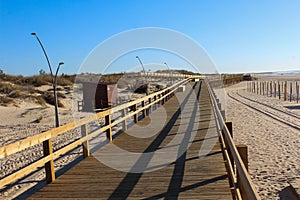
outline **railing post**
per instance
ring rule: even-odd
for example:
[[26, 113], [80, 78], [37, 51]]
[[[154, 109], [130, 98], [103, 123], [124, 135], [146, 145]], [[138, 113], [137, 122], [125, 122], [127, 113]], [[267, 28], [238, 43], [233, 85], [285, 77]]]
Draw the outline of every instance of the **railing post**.
[[[225, 124], [229, 132], [232, 139], [233, 139], [233, 126], [232, 122], [228, 122], [230, 121], [226, 122], [225, 123]], [[232, 164], [233, 167], [234, 165], [234, 160], [231, 152], [229, 148], [227, 149], [229, 154], [231, 164]], [[227, 145], [228, 147], [228, 144]]]
[[[138, 121], [138, 113], [134, 114], [134, 123], [137, 123]], [[133, 105], [133, 111], [135, 112], [137, 109], [137, 104]]]
[[[156, 110], [157, 108], [157, 101], [154, 105], [153, 103], [153, 110]], [[157, 100], [157, 96], [155, 95], [154, 97], [154, 101], [156, 101]]]
[[144, 119], [146, 116], [146, 112], [147, 112], [145, 108], [145, 101], [144, 100], [140, 103], [142, 103], [142, 115]]
[[[150, 115], [152, 106], [148, 106], [150, 107], [147, 109], [147, 115]], [[148, 101], [150, 105], [152, 101], [152, 98], [149, 98]]]
[[[112, 128], [110, 127], [106, 130], [106, 135], [110, 142], [112, 142], [113, 138], [112, 140]], [[110, 126], [111, 125], [111, 115], [109, 114], [105, 116], [105, 124], [106, 126]]]
[[[87, 157], [91, 156], [90, 155], [89, 143], [87, 139], [86, 141], [82, 143], [83, 150], [83, 154], [84, 158]], [[82, 137], [84, 137], [88, 135], [88, 129], [87, 124], [83, 124], [81, 127], [81, 133]]]
[[126, 113], [127, 108], [123, 108], [125, 109], [122, 109], [121, 113], [122, 111], [122, 117], [125, 118], [122, 123], [123, 130], [126, 131], [127, 129], [127, 122], [125, 116], [126, 118], [126, 115], [127, 111]]
[[[247, 171], [248, 171], [248, 150], [246, 145], [236, 145], [237, 149], [244, 164]], [[244, 190], [243, 185], [240, 181], [239, 175], [239, 171], [237, 171], [237, 180], [238, 186], [240, 190], [241, 194], [243, 200], [248, 199], [246, 193], [245, 188]]]
[[[55, 180], [55, 175], [54, 162], [53, 158], [46, 163], [45, 164], [46, 178], [46, 182], [49, 183], [50, 183]], [[52, 142], [51, 138], [43, 142], [43, 147], [44, 157], [45, 157], [52, 154], [53, 152]]]

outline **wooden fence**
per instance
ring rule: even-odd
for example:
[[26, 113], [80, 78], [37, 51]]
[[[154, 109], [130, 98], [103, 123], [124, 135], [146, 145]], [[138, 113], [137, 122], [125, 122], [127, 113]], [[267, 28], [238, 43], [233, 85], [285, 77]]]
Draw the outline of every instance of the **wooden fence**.
[[[187, 78], [167, 88], [139, 99], [123, 104], [87, 117], [44, 132], [39, 134], [2, 147], [0, 147], [0, 159], [5, 158], [28, 148], [42, 143], [44, 156], [40, 159], [1, 179], [0, 184], [0, 188], [8, 184], [10, 184], [27, 175], [33, 172], [38, 168], [44, 166], [46, 171], [46, 181], [49, 183], [56, 179], [55, 174], [54, 161], [62, 155], [67, 153], [79, 146], [82, 145], [83, 149], [83, 156], [86, 157], [90, 155], [89, 140], [101, 134], [106, 134], [107, 138], [111, 141], [113, 140], [112, 128], [118, 124], [122, 123], [123, 131], [127, 129], [127, 119], [132, 118], [135, 123], [138, 122], [139, 113], [144, 117], [150, 112], [151, 108], [163, 104], [173, 95], [180, 86], [185, 84], [191, 80], [191, 78]], [[72, 131], [81, 126], [82, 137], [79, 139], [53, 152], [52, 141], [54, 137], [61, 135], [69, 131]], [[105, 125], [100, 128], [89, 133], [87, 124], [100, 119], [105, 119]], [[112, 113], [121, 112], [122, 116], [112, 121]]]
[[212, 103], [218, 131], [220, 136], [220, 141], [222, 146], [223, 152], [225, 159], [226, 166], [230, 181], [230, 185], [233, 189], [233, 193], [234, 199], [239, 199], [260, 200], [260, 198], [248, 172], [248, 164], [247, 147], [244, 145], [235, 145], [233, 141], [232, 122], [225, 122], [225, 111], [221, 111], [221, 105], [218, 100], [216, 95], [213, 90], [208, 79], [204, 80], [208, 86], [209, 91]]
[[299, 84], [298, 82], [278, 81], [250, 81], [252, 82], [247, 82], [247, 91], [250, 92], [265, 96], [274, 97], [279, 97], [277, 98], [282, 99], [285, 101], [294, 101], [299, 102]]

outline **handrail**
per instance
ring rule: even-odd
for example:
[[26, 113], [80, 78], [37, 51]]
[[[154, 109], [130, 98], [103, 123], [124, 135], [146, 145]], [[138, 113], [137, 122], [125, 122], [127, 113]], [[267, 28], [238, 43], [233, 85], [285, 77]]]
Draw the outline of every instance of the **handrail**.
[[[187, 83], [191, 78], [187, 78], [171, 86], [160, 91], [154, 93], [133, 101], [123, 104], [117, 106], [90, 116], [81, 119], [75, 122], [68, 123], [64, 125], [47, 131], [34, 136], [29, 137], [17, 142], [1, 147], [0, 148], [0, 158], [4, 158], [8, 156], [21, 151], [25, 149], [44, 142], [50, 141], [49, 146], [50, 150], [48, 155], [46, 155], [44, 150], [44, 157], [13, 173], [5, 177], [0, 180], [0, 188], [17, 180], [29, 174], [34, 171], [39, 167], [41, 167], [52, 161], [56, 159], [62, 155], [70, 151], [78, 146], [100, 134], [110, 130], [109, 136], [110, 142], [112, 138], [111, 128], [121, 122], [133, 116], [137, 116], [139, 112], [143, 111], [149, 108], [153, 105], [158, 103], [167, 98], [171, 95], [182, 85]], [[81, 126], [84, 126], [89, 123], [95, 120], [105, 118], [109, 115], [109, 121], [101, 128], [81, 137], [81, 138], [54, 152], [52, 152], [52, 138], [67, 132]], [[130, 107], [135, 106], [140, 103], [142, 103], [142, 107], [131, 112], [127, 114], [125, 112], [122, 117], [117, 119], [116, 121], [112, 122], [110, 117], [113, 113], [127, 109]], [[47, 168], [46, 171], [46, 177], [48, 183], [55, 179], [55, 175], [53, 171], [54, 167], [51, 172], [53, 177], [48, 182], [47, 175]], [[148, 104], [144, 103], [149, 100]]]
[[[240, 194], [239, 195], [241, 189], [242, 189], [247, 198], [251, 200], [260, 200], [260, 198], [256, 189], [251, 179], [236, 147], [224, 120], [215, 98], [214, 92], [210, 86], [209, 81], [205, 78], [205, 82], [207, 86], [210, 96], [217, 124], [218, 132], [221, 138], [222, 145], [225, 146], [225, 153], [226, 161], [227, 161], [229, 165], [230, 171], [229, 175], [234, 177], [230, 177], [234, 182], [235, 191], [237, 196], [237, 198], [241, 199]], [[228, 153], [228, 148], [234, 161], [237, 173], [234, 173], [234, 164], [232, 163]], [[237, 180], [242, 186], [242, 188], [239, 188], [238, 187]], [[225, 144], [224, 139], [226, 139], [227, 143], [227, 145]], [[223, 138], [223, 134], [224, 136], [226, 138]]]

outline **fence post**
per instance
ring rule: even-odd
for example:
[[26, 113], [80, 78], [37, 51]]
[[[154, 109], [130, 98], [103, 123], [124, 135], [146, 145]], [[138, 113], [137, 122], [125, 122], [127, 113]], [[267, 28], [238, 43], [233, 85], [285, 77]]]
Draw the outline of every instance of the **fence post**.
[[269, 95], [269, 82], [267, 82], [267, 98]]
[[287, 99], [287, 82], [285, 80], [284, 87], [284, 101], [288, 100]]
[[122, 109], [122, 117], [125, 118], [122, 123], [123, 130], [126, 131], [127, 130], [127, 126], [126, 115], [127, 111], [126, 113], [127, 108], [123, 108], [125, 109]]
[[[248, 150], [246, 145], [236, 145], [236, 147], [245, 166], [248, 172]], [[239, 171], [237, 171], [237, 180], [238, 186], [240, 190], [241, 194], [243, 200], [246, 199], [247, 199], [246, 192], [242, 185], [240, 181], [239, 175]]]
[[290, 103], [292, 100], [292, 82], [290, 82]]
[[279, 95], [279, 99], [281, 99], [281, 95], [280, 82], [278, 80], [278, 89]]
[[274, 96], [276, 99], [276, 82], [274, 80]]
[[260, 95], [262, 95], [262, 82], [260, 82]]
[[298, 104], [299, 96], [299, 86], [296, 81], [296, 87], [297, 93], [296, 91], [297, 95], [297, 102]]
[[270, 97], [272, 97], [273, 87], [273, 82], [271, 80], [270, 85]]
[[[46, 180], [47, 183], [50, 183], [55, 180], [55, 175], [54, 164], [54, 160], [52, 159], [45, 163]], [[52, 142], [51, 138], [43, 142], [43, 149], [44, 157], [45, 157], [52, 154], [53, 152]]]
[[[106, 135], [110, 142], [112, 142], [113, 138], [112, 140], [112, 127], [109, 127], [106, 131]], [[109, 114], [105, 116], [105, 124], [106, 126], [110, 126], [111, 124], [111, 115]]]
[[[87, 139], [86, 141], [82, 143], [83, 150], [83, 154], [84, 158], [87, 157], [91, 156], [90, 155], [89, 143]], [[83, 124], [81, 127], [81, 133], [82, 137], [84, 137], [88, 135], [88, 129], [87, 124]]]

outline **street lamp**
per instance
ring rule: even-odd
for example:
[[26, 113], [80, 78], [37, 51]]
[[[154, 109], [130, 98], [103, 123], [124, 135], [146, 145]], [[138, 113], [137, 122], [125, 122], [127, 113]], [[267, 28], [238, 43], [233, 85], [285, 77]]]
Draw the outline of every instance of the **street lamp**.
[[55, 75], [53, 73], [51, 65], [47, 54], [44, 47], [36, 33], [31, 33], [31, 35], [35, 36], [37, 39], [42, 49], [47, 61], [50, 72], [52, 78], [52, 82], [54, 97], [55, 115], [56, 128], [57, 127], [59, 127], [59, 122], [58, 109], [57, 92], [57, 87], [56, 89], [57, 83], [57, 78], [58, 72], [60, 68], [60, 66], [64, 64], [63, 62], [60, 62], [57, 67]]
[[143, 64], [139, 57], [140, 56], [136, 56], [136, 57], [139, 61], [143, 69], [144, 74], [146, 81], [147, 86], [146, 91], [146, 95], [150, 94], [149, 93], [148, 89], [149, 91], [149, 86], [148, 77], [146, 76], [146, 72]]
[[171, 83], [173, 86], [173, 81], [172, 72], [167, 63], [165, 62], [163, 63], [166, 65], [170, 72], [171, 76]]

